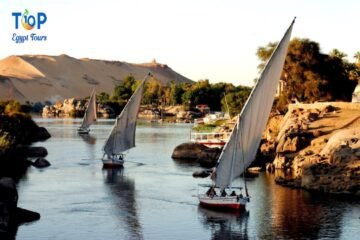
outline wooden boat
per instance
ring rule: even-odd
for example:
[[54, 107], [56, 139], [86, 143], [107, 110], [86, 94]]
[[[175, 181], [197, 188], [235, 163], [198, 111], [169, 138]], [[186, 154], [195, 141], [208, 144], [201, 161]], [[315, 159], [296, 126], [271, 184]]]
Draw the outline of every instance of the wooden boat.
[[94, 89], [92, 93], [93, 94], [91, 94], [87, 108], [86, 108], [82, 123], [81, 122], [81, 126], [77, 130], [79, 134], [88, 134], [90, 131], [90, 125], [94, 123], [97, 119], [97, 115], [96, 98], [96, 94]]
[[[213, 183], [207, 193], [203, 194], [198, 194], [199, 201], [202, 206], [219, 209], [230, 209], [237, 210], [245, 207], [250, 198], [247, 189], [245, 177], [244, 181], [246, 196], [233, 192], [232, 181], [236, 178], [242, 175], [254, 160], [269, 116], [273, 102], [278, 82], [280, 78], [284, 63], [295, 18], [274, 51], [267, 63], [260, 77], [245, 104], [239, 116], [228, 141], [224, 147], [220, 155], [216, 166], [210, 176], [213, 181]], [[214, 194], [215, 189], [220, 189], [221, 193], [231, 191], [230, 197], [228, 194]]]
[[108, 168], [115, 167], [120, 167], [123, 165], [125, 158], [124, 152], [134, 147], [135, 147], [135, 136], [136, 126], [140, 104], [142, 97], [144, 87], [144, 83], [151, 74], [149, 73], [141, 82], [129, 100], [120, 114], [116, 119], [113, 127], [105, 143], [103, 148], [104, 154], [102, 158], [103, 166]]

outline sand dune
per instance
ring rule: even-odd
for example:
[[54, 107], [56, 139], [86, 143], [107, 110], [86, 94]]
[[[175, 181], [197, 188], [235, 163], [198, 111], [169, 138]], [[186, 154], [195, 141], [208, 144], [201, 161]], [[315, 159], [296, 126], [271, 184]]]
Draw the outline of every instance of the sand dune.
[[48, 100], [53, 101], [71, 97], [84, 97], [89, 95], [93, 88], [98, 92], [106, 92], [111, 94], [115, 86], [119, 83], [127, 76], [131, 74], [137, 79], [142, 79], [150, 70], [163, 85], [168, 84], [172, 81], [177, 82], [191, 82], [191, 80], [177, 73], [165, 64], [159, 64], [154, 61], [150, 63], [138, 64], [116, 61], [109, 61], [89, 59], [78, 59], [65, 55], [56, 56], [36, 55], [24, 55], [22, 56], [10, 56], [0, 61], [0, 99], [7, 99], [11, 98], [23, 102], [27, 101], [34, 102], [38, 101], [43, 102]]

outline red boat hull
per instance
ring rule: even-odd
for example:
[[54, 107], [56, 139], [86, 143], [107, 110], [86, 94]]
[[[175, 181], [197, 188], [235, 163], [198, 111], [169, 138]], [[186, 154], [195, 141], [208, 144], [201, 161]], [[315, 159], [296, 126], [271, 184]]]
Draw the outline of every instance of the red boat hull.
[[199, 196], [200, 205], [204, 207], [209, 208], [223, 210], [241, 210], [245, 208], [247, 200], [243, 198], [240, 198], [236, 196], [232, 197], [232, 196], [222, 197], [216, 196], [214, 197], [210, 197], [205, 195], [200, 195], [202, 196]]
[[103, 164], [103, 168], [121, 168], [123, 166], [124, 162], [123, 156], [121, 159], [117, 157], [115, 155], [111, 157], [106, 157], [105, 155], [102, 159]]
[[245, 208], [245, 205], [239, 204], [241, 203], [227, 204], [213, 204], [202, 202], [200, 202], [200, 205], [207, 208], [215, 209], [232, 210], [241, 210]]

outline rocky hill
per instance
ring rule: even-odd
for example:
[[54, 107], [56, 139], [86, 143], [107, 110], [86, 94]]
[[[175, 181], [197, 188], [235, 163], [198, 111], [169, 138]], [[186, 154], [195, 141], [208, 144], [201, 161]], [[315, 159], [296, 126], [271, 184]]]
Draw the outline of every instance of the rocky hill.
[[151, 63], [138, 64], [116, 61], [111, 61], [88, 59], [78, 59], [65, 55], [56, 56], [36, 55], [24, 55], [22, 56], [10, 56], [0, 61], [0, 100], [5, 99], [14, 99], [23, 102], [27, 101], [34, 102], [40, 102], [49, 101], [53, 102], [67, 98], [74, 97], [88, 97], [94, 87], [97, 92], [103, 92], [112, 93], [114, 86], [118, 84], [123, 78], [131, 74], [137, 79], [142, 79], [150, 70], [156, 78], [163, 84], [168, 84], [172, 81], [177, 82], [191, 82], [191, 80], [179, 74], [166, 65], [157, 63], [154, 59]]

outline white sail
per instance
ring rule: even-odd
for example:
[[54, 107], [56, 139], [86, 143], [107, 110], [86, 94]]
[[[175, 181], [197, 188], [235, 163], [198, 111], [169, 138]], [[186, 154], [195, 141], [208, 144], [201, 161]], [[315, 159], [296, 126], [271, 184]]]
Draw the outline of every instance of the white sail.
[[294, 20], [288, 29], [267, 63], [258, 81], [249, 96], [245, 105], [240, 114], [236, 125], [229, 140], [225, 146], [222, 153], [219, 158], [214, 172], [215, 178], [215, 185], [219, 187], [229, 187], [233, 179], [240, 176], [254, 160], [261, 140], [262, 133], [265, 127], [270, 113], [274, 98], [278, 81], [281, 77], [281, 73], [287, 52]]
[[80, 129], [88, 129], [92, 123], [93, 124], [96, 120], [97, 119], [96, 96], [94, 89], [89, 100], [89, 102], [84, 115], [82, 123], [80, 127]]
[[104, 146], [104, 152], [109, 156], [113, 154], [118, 154], [131, 148], [135, 146], [135, 134], [137, 118], [138, 113], [143, 92], [144, 84], [147, 78], [146, 76], [140, 84], [125, 106], [121, 113], [116, 119], [115, 123], [111, 132]]

